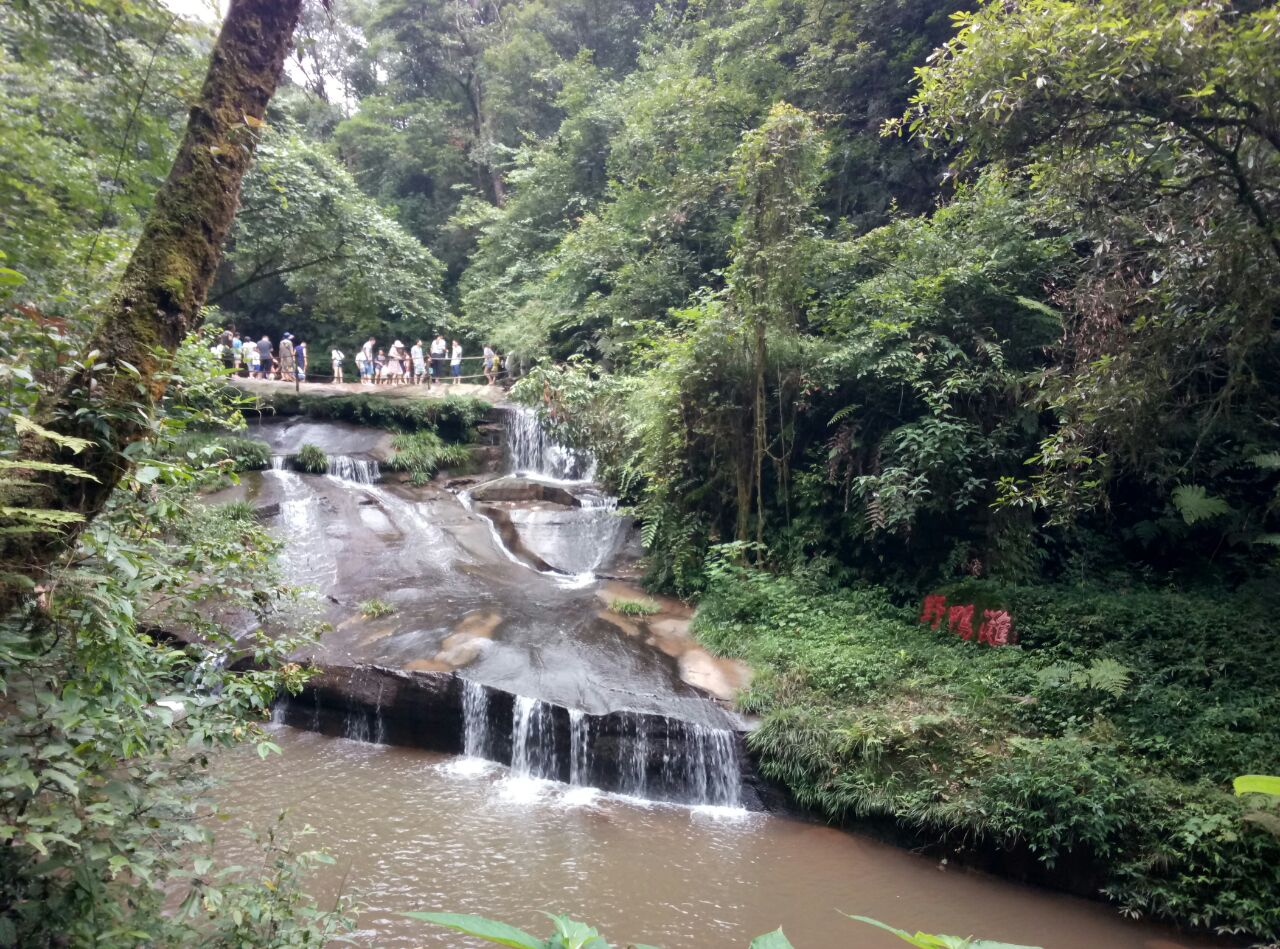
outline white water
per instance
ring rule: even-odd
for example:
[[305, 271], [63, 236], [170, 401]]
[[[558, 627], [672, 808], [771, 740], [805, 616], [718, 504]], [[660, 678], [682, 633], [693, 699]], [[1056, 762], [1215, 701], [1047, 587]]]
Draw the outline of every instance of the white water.
[[544, 479], [572, 482], [588, 482], [594, 480], [597, 460], [588, 452], [579, 452], [560, 443], [545, 430], [536, 412], [526, 407], [512, 406], [504, 411], [507, 465], [511, 473], [539, 476]]
[[[357, 458], [346, 455], [327, 455], [326, 460], [326, 475], [344, 480], [366, 485], [376, 484], [381, 478], [380, 466], [376, 460]], [[293, 470], [297, 455], [288, 454], [272, 454], [271, 459], [271, 469], [276, 471]]]
[[[570, 787], [589, 788], [594, 775], [611, 769], [596, 760], [598, 742], [604, 741], [616, 761], [618, 793], [638, 799], [654, 796], [697, 806], [715, 806], [735, 809], [741, 807], [740, 768], [734, 733], [672, 719], [622, 712], [613, 715], [622, 721], [622, 734], [603, 738], [597, 734], [596, 718], [579, 709], [568, 709], [569, 747], [563, 750], [557, 741], [556, 706], [528, 696], [514, 696], [511, 726], [511, 773], [513, 778], [554, 782], [567, 772]], [[489, 698], [483, 685], [463, 679], [463, 731], [465, 756], [472, 761], [491, 758], [497, 742], [490, 732]], [[649, 732], [656, 727], [663, 729], [662, 752], [659, 757]]]

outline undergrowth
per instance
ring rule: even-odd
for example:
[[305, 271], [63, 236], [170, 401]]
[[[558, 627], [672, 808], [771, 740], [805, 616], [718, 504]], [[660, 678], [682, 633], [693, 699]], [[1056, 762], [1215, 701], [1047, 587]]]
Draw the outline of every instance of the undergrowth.
[[301, 471], [313, 474], [322, 474], [328, 470], [328, 458], [323, 450], [312, 444], [303, 444], [295, 456], [295, 465]]
[[1275, 660], [1273, 621], [1280, 600], [1273, 591], [1198, 596], [1156, 589], [993, 587], [981, 591], [1011, 609], [1023, 646], [991, 649], [924, 627], [877, 588], [822, 592], [800, 580], [720, 566], [694, 625], [700, 639], [716, 651], [749, 659], [758, 676], [741, 703], [764, 719], [749, 741], [764, 774], [787, 785], [800, 803], [837, 820], [875, 816], [981, 849], [1026, 848], [1046, 870], [1059, 868], [1090, 879], [1126, 913], [1145, 914], [1271, 939], [1280, 935], [1280, 839], [1245, 818], [1246, 809], [1230, 792], [1232, 775], [1270, 770], [1280, 758], [1280, 673]]
[[180, 435], [167, 447], [166, 455], [187, 464], [206, 466], [224, 462], [231, 471], [238, 472], [253, 470], [262, 470], [270, 467], [271, 455], [269, 447], [264, 443], [255, 439], [220, 432], [206, 431], [190, 431]]
[[490, 410], [489, 404], [477, 398], [450, 395], [440, 399], [400, 398], [365, 393], [335, 396], [279, 391], [262, 396], [259, 404], [263, 415], [304, 415], [311, 418], [337, 420], [410, 432], [426, 429], [434, 431], [448, 441], [465, 441], [469, 439], [473, 428]]
[[435, 432], [428, 429], [395, 435], [392, 440], [393, 453], [385, 463], [389, 469], [410, 472], [412, 484], [423, 484], [429, 481], [441, 467], [452, 467], [465, 466], [471, 459], [469, 448], [464, 444], [446, 442]]
[[634, 617], [643, 617], [656, 614], [661, 611], [661, 607], [650, 601], [616, 598], [610, 603], [610, 608], [614, 611], [625, 616]]

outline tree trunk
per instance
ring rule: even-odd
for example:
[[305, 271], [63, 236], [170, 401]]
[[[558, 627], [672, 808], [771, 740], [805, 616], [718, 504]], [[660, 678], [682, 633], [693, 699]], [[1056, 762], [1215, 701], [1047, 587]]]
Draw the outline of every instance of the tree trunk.
[[[303, 0], [233, 0], [213, 51], [199, 100], [191, 108], [184, 138], [129, 263], [86, 351], [96, 351], [95, 370], [81, 369], [41, 404], [39, 423], [56, 433], [89, 440], [91, 446], [75, 455], [41, 435], [25, 434], [19, 451], [22, 460], [71, 464], [97, 480], [71, 478], [51, 471], [32, 470], [25, 476], [32, 484], [8, 500], [15, 507], [73, 512], [82, 516], [81, 527], [99, 513], [129, 464], [122, 451], [149, 431], [152, 411], [166, 390], [168, 367], [181, 340], [196, 327], [239, 203], [242, 179], [250, 166], [263, 116], [280, 78]], [[26, 535], [0, 534], [0, 563], [15, 574], [38, 581], [75, 538], [78, 527], [63, 532]], [[22, 584], [7, 578], [0, 589], [0, 610], [13, 607]]]

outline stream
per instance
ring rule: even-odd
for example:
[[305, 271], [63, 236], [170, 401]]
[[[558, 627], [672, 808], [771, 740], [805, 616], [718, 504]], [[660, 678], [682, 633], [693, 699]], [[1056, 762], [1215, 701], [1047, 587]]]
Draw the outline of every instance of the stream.
[[[688, 608], [658, 599], [659, 613], [639, 620], [614, 611], [615, 600], [644, 596], [632, 583], [635, 532], [592, 483], [593, 464], [547, 439], [528, 412], [505, 409], [505, 477], [485, 483], [417, 488], [383, 481], [387, 433], [347, 425], [288, 419], [255, 427], [273, 453], [273, 470], [247, 475], [236, 493], [264, 511], [285, 545], [281, 564], [292, 581], [312, 588], [303, 613], [333, 627], [307, 657], [326, 668], [333, 687], [278, 704], [271, 729], [284, 754], [263, 760], [243, 748], [225, 760], [222, 799], [237, 818], [262, 825], [287, 810], [289, 827], [313, 826], [336, 861], [309, 881], [324, 906], [344, 887], [369, 908], [360, 918], [361, 943], [383, 947], [482, 945], [395, 915], [406, 910], [476, 911], [545, 933], [538, 911], [564, 912], [591, 922], [616, 942], [645, 941], [671, 949], [745, 948], [752, 936], [781, 925], [799, 949], [903, 945], [836, 912], [873, 916], [900, 927], [1052, 947], [1187, 947], [1215, 945], [1148, 924], [1125, 921], [1105, 906], [972, 873], [815, 823], [759, 812], [738, 735], [746, 726], [726, 700], [749, 679], [744, 667], [708, 655], [688, 635]], [[294, 471], [293, 458], [304, 444], [317, 445], [330, 458], [327, 475]], [[405, 705], [416, 677], [430, 685], [433, 706]], [[414, 749], [429, 719], [450, 737]], [[234, 860], [238, 834], [222, 832], [219, 846]], [[360, 608], [375, 598], [391, 611], [370, 619]]]

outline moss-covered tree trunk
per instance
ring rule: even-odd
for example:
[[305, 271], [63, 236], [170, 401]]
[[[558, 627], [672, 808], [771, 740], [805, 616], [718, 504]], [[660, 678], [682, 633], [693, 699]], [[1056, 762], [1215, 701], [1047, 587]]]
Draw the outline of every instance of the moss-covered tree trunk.
[[[27, 476], [31, 484], [6, 503], [29, 509], [57, 510], [80, 514], [80, 527], [97, 515], [128, 466], [123, 450], [148, 431], [152, 408], [165, 392], [168, 369], [179, 343], [196, 326], [238, 206], [242, 180], [251, 164], [263, 116], [282, 75], [283, 66], [303, 0], [233, 0], [213, 51], [200, 97], [190, 110], [185, 136], [119, 286], [107, 305], [88, 350], [97, 352], [93, 367], [76, 372], [41, 408], [39, 422], [54, 433], [88, 440], [91, 447], [74, 454], [37, 433], [23, 436], [21, 460], [75, 465], [96, 479], [73, 478], [48, 470], [32, 469]], [[0, 534], [0, 563], [9, 575], [0, 591], [0, 608], [12, 608], [23, 585], [16, 577], [38, 580], [75, 536], [75, 528], [55, 534]]]

